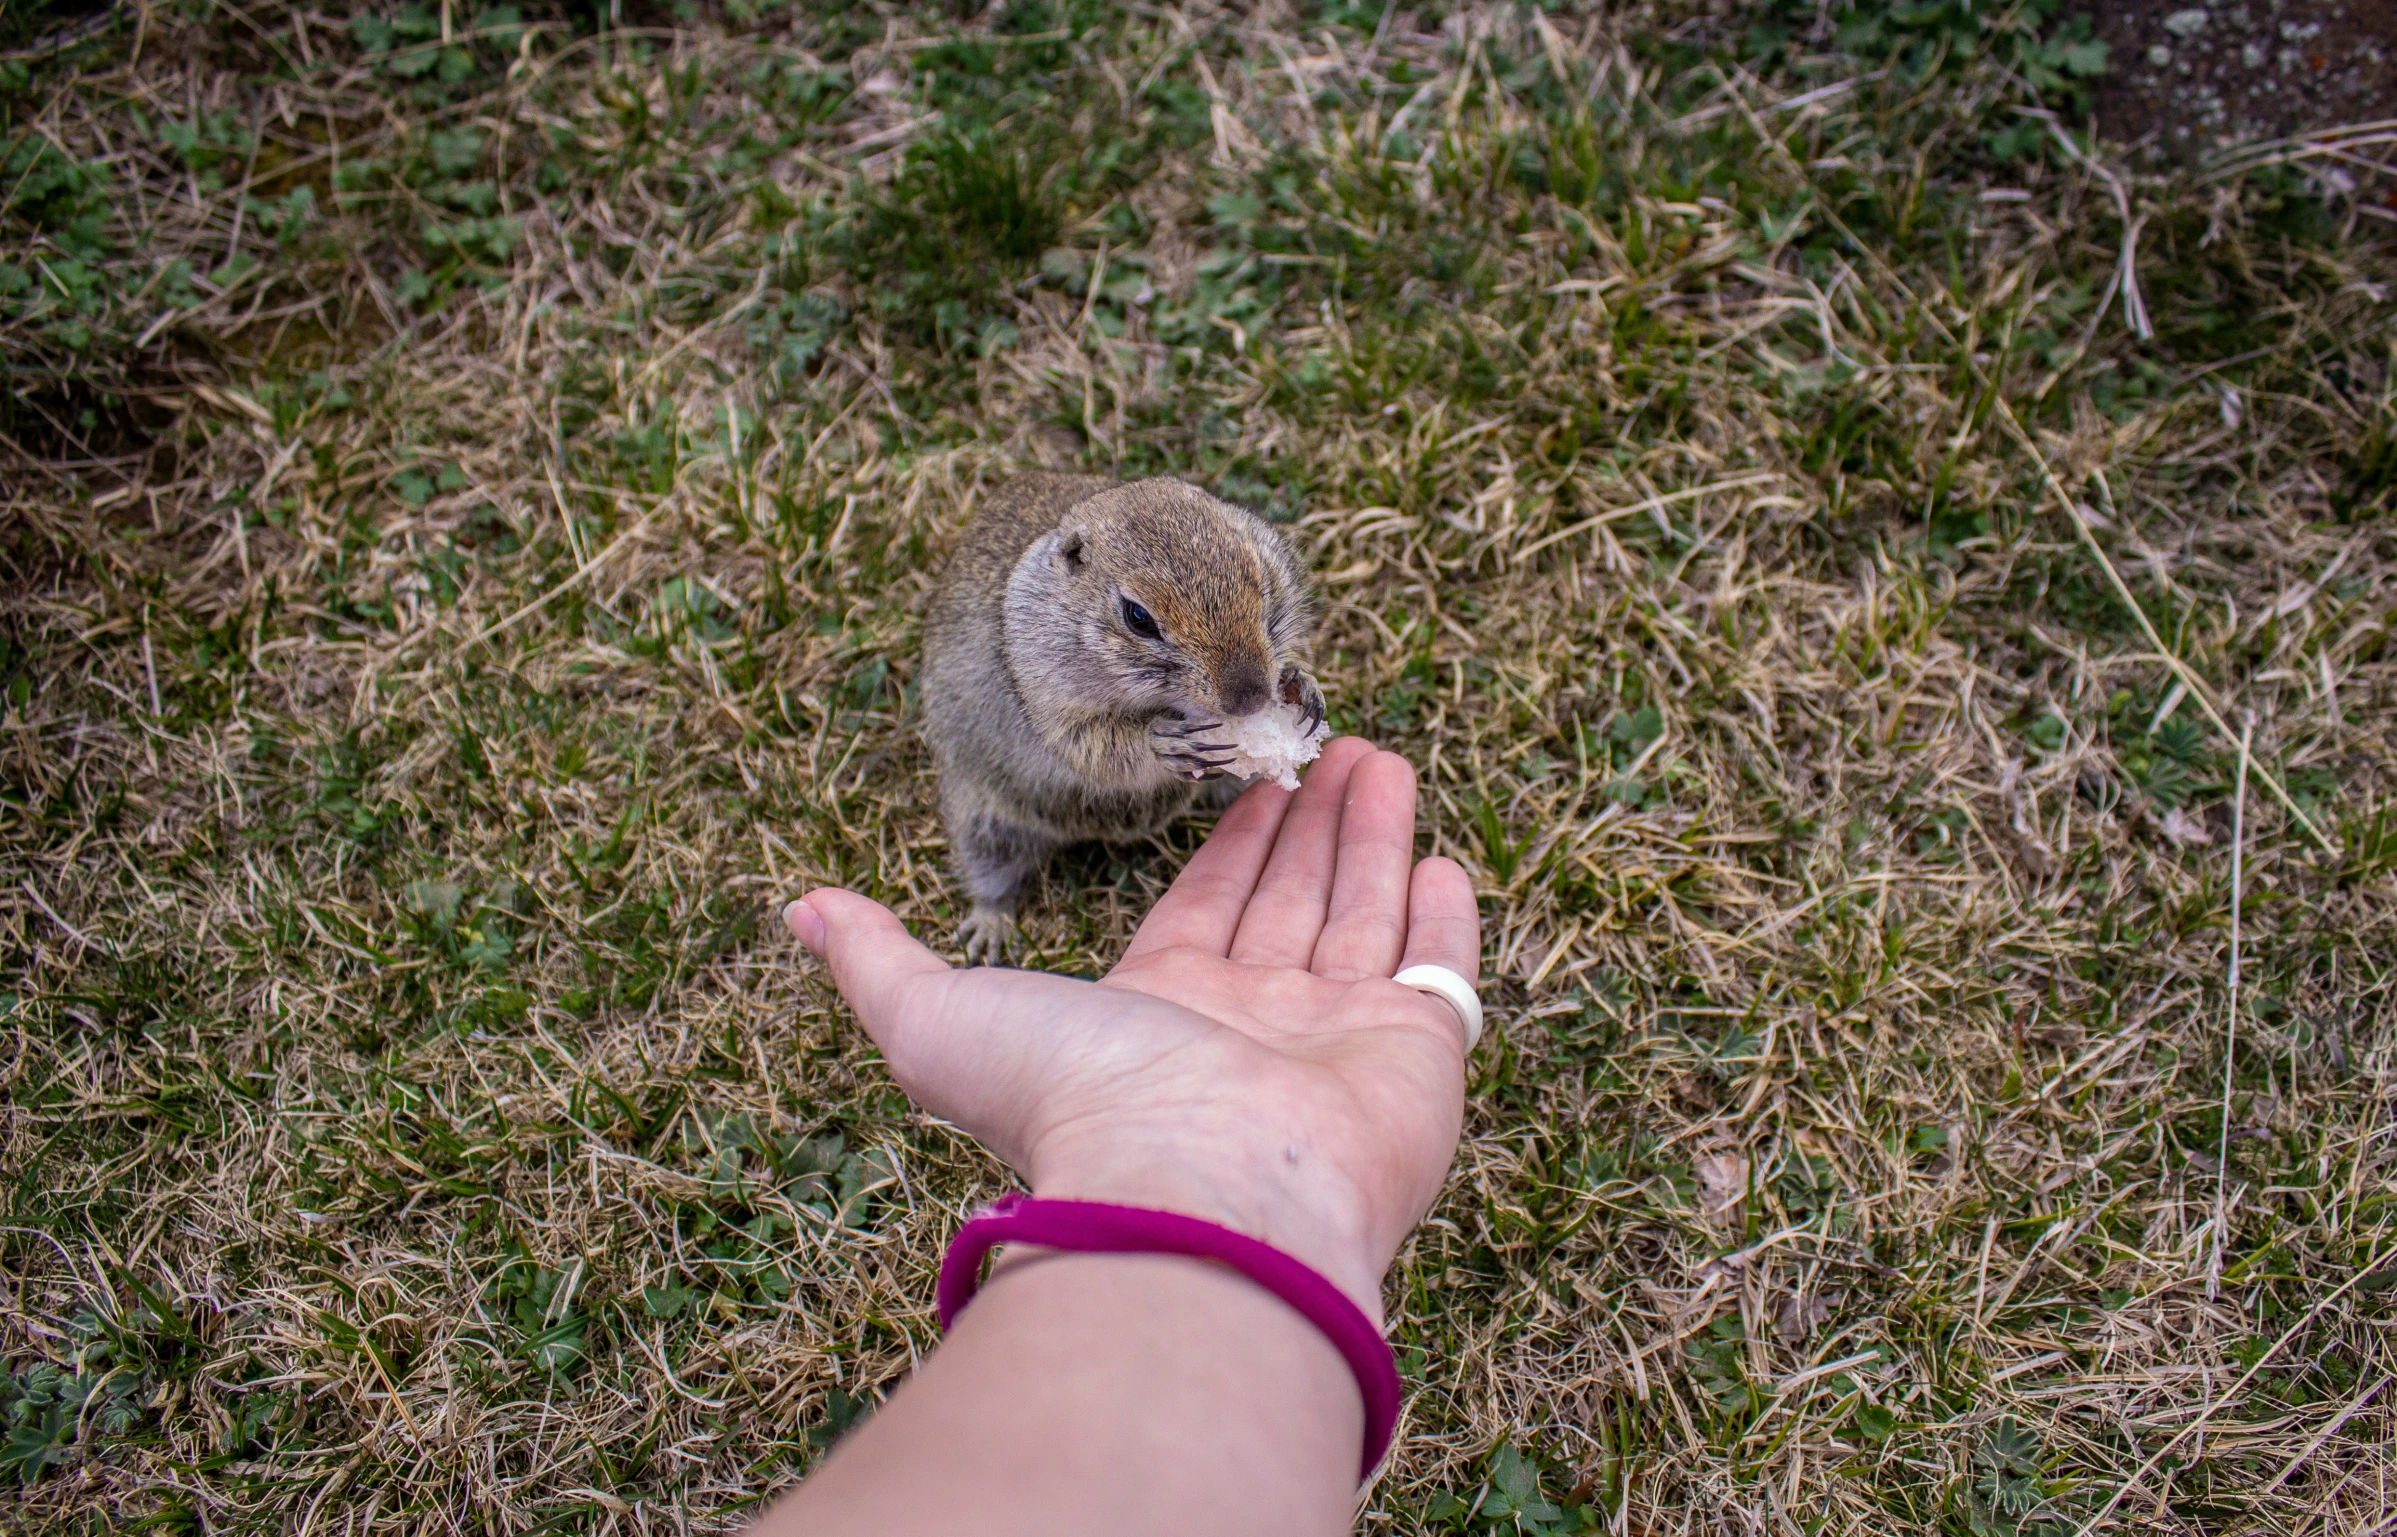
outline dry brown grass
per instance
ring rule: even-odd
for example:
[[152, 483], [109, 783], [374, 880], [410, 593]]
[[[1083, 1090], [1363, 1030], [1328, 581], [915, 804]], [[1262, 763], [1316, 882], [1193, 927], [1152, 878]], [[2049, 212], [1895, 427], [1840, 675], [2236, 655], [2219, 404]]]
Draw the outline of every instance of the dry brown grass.
[[[73, 157], [107, 157], [150, 256], [250, 248], [264, 274], [164, 322], [117, 381], [172, 417], [154, 449], [136, 411], [44, 437], [6, 476], [6, 882], [5, 1332], [15, 1432], [36, 1433], [35, 1365], [87, 1373], [51, 1466], [9, 1513], [23, 1527], [722, 1530], [798, 1472], [850, 1411], [931, 1347], [931, 1265], [962, 1212], [1003, 1187], [989, 1159], [907, 1107], [768, 914], [810, 880], [869, 889], [929, 934], [955, 922], [927, 762], [907, 723], [917, 609], [945, 542], [985, 486], [1032, 464], [1197, 472], [1290, 509], [1328, 598], [1325, 682], [1337, 713], [1422, 766], [1426, 844], [1479, 873], [1494, 1020], [1452, 1189], [1392, 1272], [1393, 1325], [1415, 1387], [1399, 1455], [1363, 1506], [1371, 1530], [2360, 1532], [2389, 1521], [2391, 1335], [2392, 579], [2389, 251], [2313, 223], [2295, 182], [2141, 183], [2140, 279], [2162, 335], [2139, 348], [2101, 297], [2122, 241], [2104, 182], [2073, 163], [1993, 164], [1973, 137], [2017, 87], [1989, 70], [1910, 87], [1855, 64], [1761, 78], [1670, 51], [1667, 21], [1466, 12], [1353, 27], [1197, 8], [1116, 15], [1050, 67], [1070, 145], [1150, 138], [1128, 187], [1067, 199], [1058, 238], [1083, 264], [1013, 272], [961, 331], [840, 262], [837, 233], [935, 129], [923, 40], [955, 29], [895, 11], [862, 47], [824, 19], [531, 40], [447, 107], [414, 103], [324, 19], [162, 11], [143, 43], [60, 79], [35, 122]], [[431, 192], [398, 180], [338, 205], [293, 144], [394, 165], [470, 125], [518, 243], [420, 308], [392, 296]], [[127, 105], [221, 102], [267, 128], [253, 165], [322, 189], [323, 237], [281, 248], [125, 123]], [[1198, 833], [1063, 860], [1028, 913], [1038, 964], [1102, 968]], [[761, 63], [857, 89], [779, 148]], [[846, 308], [795, 372], [775, 372], [803, 292]], [[2222, 1122], [2234, 824], [2240, 837], [2238, 1047]], [[1579, 141], [1619, 183], [1567, 208], [1558, 179]], [[223, 49], [327, 61], [273, 80], [224, 71]], [[2233, 821], [2240, 722], [2255, 768]]]

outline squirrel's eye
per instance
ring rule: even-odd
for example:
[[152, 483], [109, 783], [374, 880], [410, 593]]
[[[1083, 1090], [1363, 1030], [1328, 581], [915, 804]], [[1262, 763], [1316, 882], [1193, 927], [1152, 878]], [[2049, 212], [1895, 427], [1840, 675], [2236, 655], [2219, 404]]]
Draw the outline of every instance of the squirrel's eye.
[[1138, 602], [1127, 596], [1121, 599], [1121, 614], [1126, 627], [1139, 636], [1149, 639], [1161, 639], [1161, 629], [1154, 617]]

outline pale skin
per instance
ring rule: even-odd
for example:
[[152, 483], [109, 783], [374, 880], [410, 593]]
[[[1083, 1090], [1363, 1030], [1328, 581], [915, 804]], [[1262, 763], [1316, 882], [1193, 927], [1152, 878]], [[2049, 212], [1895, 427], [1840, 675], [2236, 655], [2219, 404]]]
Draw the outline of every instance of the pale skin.
[[[1022, 1176], [1035, 1195], [1156, 1207], [1204, 1217], [1276, 1245], [1318, 1269], [1378, 1321], [1381, 1276], [1443, 1182], [1461, 1126], [1465, 1070], [1462, 1025], [1446, 1003], [1387, 980], [1403, 966], [1433, 962], [1475, 978], [1480, 934], [1469, 879], [1451, 860], [1413, 860], [1415, 776], [1404, 760], [1351, 737], [1331, 742], [1295, 794], [1260, 783], [1235, 802], [1101, 982], [945, 964], [872, 900], [834, 888], [812, 892], [785, 912], [794, 935], [823, 960], [900, 1084], [920, 1106], [967, 1129]], [[762, 1537], [816, 1534], [1342, 1533], [1351, 1528], [1363, 1403], [1349, 1371], [1324, 1337], [1283, 1303], [1223, 1266], [1176, 1257], [1039, 1253], [1006, 1254], [948, 1339], [889, 1401], [752, 1529]]]

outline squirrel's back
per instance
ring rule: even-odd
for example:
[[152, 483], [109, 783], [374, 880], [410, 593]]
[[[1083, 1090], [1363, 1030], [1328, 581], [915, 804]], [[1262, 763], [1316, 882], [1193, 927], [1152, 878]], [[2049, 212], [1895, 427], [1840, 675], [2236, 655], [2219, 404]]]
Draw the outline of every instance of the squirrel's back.
[[961, 662], [987, 654], [993, 661], [999, 656], [1005, 594], [1015, 566], [1031, 543], [1056, 526], [1073, 506], [1117, 484], [1105, 477], [1044, 474], [1027, 474], [1001, 484], [975, 509], [936, 584], [926, 619], [927, 661], [937, 668], [944, 659]]

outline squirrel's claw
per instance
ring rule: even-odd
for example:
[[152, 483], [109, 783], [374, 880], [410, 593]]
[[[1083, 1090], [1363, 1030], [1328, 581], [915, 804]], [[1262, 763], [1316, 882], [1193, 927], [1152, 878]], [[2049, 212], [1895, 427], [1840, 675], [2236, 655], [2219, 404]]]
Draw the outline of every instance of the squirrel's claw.
[[1231, 749], [1223, 744], [1195, 739], [1222, 728], [1220, 722], [1167, 715], [1152, 723], [1150, 730], [1152, 751], [1169, 772], [1193, 783], [1223, 776], [1223, 764], [1230, 761]]
[[1020, 936], [1012, 915], [992, 908], [977, 905], [960, 925], [958, 939], [968, 965], [1005, 965]]
[[1223, 765], [1230, 761], [1229, 755], [1220, 758], [1194, 752], [1176, 752], [1168, 754], [1160, 753], [1160, 758], [1175, 774], [1195, 782], [1223, 776]]
[[1294, 664], [1284, 669], [1280, 681], [1280, 697], [1283, 703], [1301, 707], [1307, 730], [1311, 733], [1321, 726], [1326, 716], [1326, 705], [1318, 683], [1304, 670]]

